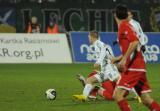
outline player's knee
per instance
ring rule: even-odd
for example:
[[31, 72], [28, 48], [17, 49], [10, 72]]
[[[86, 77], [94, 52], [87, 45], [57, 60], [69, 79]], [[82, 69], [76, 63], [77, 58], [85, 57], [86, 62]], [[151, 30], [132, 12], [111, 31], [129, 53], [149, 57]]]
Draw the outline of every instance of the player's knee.
[[142, 102], [145, 106], [150, 106], [151, 103], [149, 99], [148, 98], [144, 98], [143, 97]]
[[90, 77], [86, 79], [86, 83], [89, 84], [91, 84], [91, 80]]
[[118, 101], [124, 96], [122, 96], [117, 92], [116, 91], [113, 95], [114, 100]]
[[114, 95], [113, 93], [113, 98], [117, 101], [119, 101], [125, 98], [123, 96], [125, 92], [125, 91], [121, 89], [116, 89]]
[[153, 100], [147, 92], [146, 94], [142, 94], [141, 97], [143, 104], [147, 106], [151, 106], [150, 105], [153, 101]]
[[120, 101], [118, 100], [122, 97], [117, 93], [119, 92], [115, 92], [113, 95], [113, 99], [117, 101]]

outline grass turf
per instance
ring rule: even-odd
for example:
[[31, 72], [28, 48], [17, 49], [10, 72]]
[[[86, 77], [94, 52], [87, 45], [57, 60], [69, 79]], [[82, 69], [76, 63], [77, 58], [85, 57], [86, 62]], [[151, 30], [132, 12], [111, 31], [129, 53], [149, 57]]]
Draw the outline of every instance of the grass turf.
[[[97, 101], [87, 102], [83, 103], [72, 101], [72, 94], [80, 94], [82, 91], [82, 87], [80, 83], [75, 79], [75, 75], [79, 73], [86, 75], [90, 72], [92, 68], [92, 64], [1, 64], [0, 67], [0, 111], [119, 111], [117, 105], [113, 101], [111, 102], [103, 100]], [[148, 74], [148, 78], [150, 82], [151, 86], [153, 90], [152, 97], [160, 102], [160, 75], [160, 64], [149, 64], [147, 66]], [[57, 97], [55, 101], [51, 101], [46, 99], [44, 93], [47, 88], [55, 88], [57, 92]], [[148, 111], [142, 104], [138, 104], [137, 101], [129, 101], [134, 111]]]

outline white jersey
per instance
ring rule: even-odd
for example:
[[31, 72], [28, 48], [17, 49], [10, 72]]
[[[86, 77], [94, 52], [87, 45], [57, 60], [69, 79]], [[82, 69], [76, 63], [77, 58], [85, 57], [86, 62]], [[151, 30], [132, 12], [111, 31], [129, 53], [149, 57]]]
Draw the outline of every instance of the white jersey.
[[130, 25], [134, 28], [133, 29], [136, 33], [139, 38], [140, 43], [141, 45], [145, 45], [146, 43], [146, 37], [147, 37], [144, 33], [139, 23], [140, 22], [135, 21], [137, 20], [132, 19], [129, 21]]
[[103, 70], [106, 65], [107, 64], [111, 62], [111, 58], [115, 55], [113, 55], [113, 51], [112, 51], [110, 46], [105, 44], [99, 40], [98, 40], [96, 41], [95, 41], [93, 45], [95, 49], [96, 60], [96, 64], [102, 65], [101, 66], [101, 70]]
[[110, 46], [108, 45], [107, 45], [99, 40], [95, 41], [93, 45], [95, 49], [96, 60], [96, 64], [99, 64], [101, 67], [101, 72], [98, 74], [94, 76], [98, 79], [99, 83], [100, 82], [104, 81], [108, 79], [112, 81], [113, 81], [119, 77], [119, 75], [117, 67], [111, 63], [111, 60], [114, 55], [113, 56], [113, 52]]

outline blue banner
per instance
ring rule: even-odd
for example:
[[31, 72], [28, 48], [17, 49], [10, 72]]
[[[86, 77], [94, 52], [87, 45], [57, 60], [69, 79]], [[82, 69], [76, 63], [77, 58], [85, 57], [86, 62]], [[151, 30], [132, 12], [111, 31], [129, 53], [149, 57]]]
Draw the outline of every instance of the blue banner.
[[147, 39], [148, 37], [147, 43], [145, 55], [145, 60], [149, 63], [160, 63], [160, 33], [146, 33], [147, 35]]
[[[90, 46], [88, 38], [88, 32], [71, 32], [70, 34], [71, 39], [70, 37], [72, 47], [73, 61], [76, 62], [94, 62], [95, 60], [96, 59], [94, 53], [93, 55], [94, 49], [92, 46]], [[145, 60], [150, 63], [160, 63], [160, 33], [147, 33], [147, 42], [145, 56]], [[100, 39], [105, 43], [111, 46], [112, 49], [115, 56], [117, 56], [121, 54], [121, 52], [118, 44], [114, 45], [113, 46], [113, 42], [117, 40], [117, 35], [118, 34], [114, 33], [101, 32], [100, 35]]]

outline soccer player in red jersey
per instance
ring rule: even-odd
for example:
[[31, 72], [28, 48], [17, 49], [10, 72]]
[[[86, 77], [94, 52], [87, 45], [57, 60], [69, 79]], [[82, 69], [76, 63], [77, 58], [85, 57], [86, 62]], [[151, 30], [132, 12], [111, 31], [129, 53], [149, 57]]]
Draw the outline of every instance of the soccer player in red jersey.
[[120, 79], [118, 80], [116, 88], [113, 96], [117, 102], [118, 105], [121, 110], [122, 111], [131, 111], [131, 107], [129, 106], [128, 101], [124, 98], [124, 94], [132, 88], [136, 88], [135, 89], [141, 98], [144, 105], [148, 107], [151, 111], [160, 111], [160, 106], [149, 94], [151, 91], [146, 75], [146, 68], [144, 60], [140, 46], [139, 40], [132, 26], [130, 25], [128, 19], [127, 21], [128, 15], [128, 10], [126, 6], [124, 5], [119, 5], [115, 8], [114, 12], [114, 16], [118, 26], [118, 40], [122, 54], [117, 60], [119, 61], [118, 66], [122, 71], [123, 74], [122, 74]]

